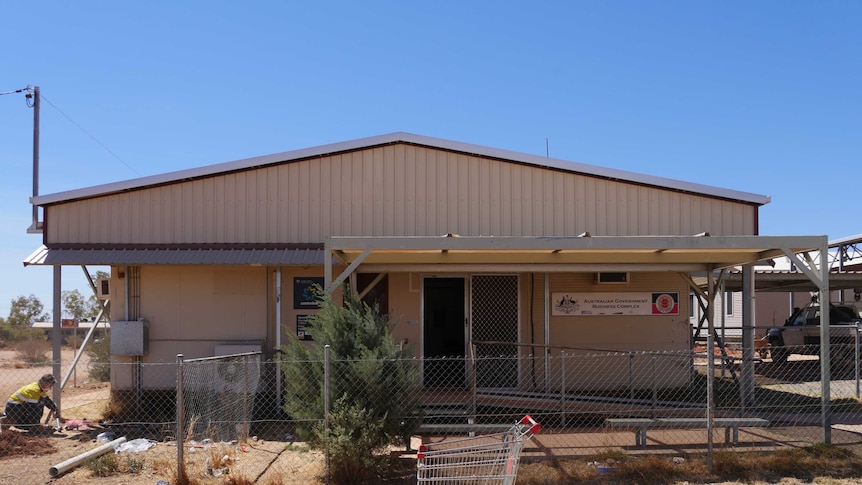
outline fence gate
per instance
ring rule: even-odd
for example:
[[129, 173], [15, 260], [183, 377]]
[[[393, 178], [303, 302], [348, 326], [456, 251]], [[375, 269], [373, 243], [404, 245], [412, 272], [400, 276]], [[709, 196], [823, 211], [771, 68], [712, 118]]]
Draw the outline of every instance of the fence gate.
[[[471, 279], [470, 291], [471, 337], [472, 341], [518, 342], [519, 300], [518, 275], [473, 275]], [[518, 349], [516, 345], [476, 345], [477, 366], [476, 371], [477, 387], [482, 388], [516, 388], [518, 383]]]

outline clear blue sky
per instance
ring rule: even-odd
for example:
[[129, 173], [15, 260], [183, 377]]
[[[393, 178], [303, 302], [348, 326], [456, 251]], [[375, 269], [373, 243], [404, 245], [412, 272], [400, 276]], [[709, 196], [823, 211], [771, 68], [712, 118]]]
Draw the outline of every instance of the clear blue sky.
[[[0, 92], [38, 84], [42, 89], [40, 195], [193, 167], [398, 131], [542, 155], [548, 142], [551, 157], [772, 196], [772, 202], [761, 209], [762, 235], [825, 235], [833, 239], [862, 233], [858, 208], [862, 145], [862, 1], [655, 2], [613, 1], [403, 1], [255, 2], [197, 1], [99, 2], [85, 1], [6, 5], [0, 24]], [[52, 270], [46, 267], [23, 267], [22, 260], [39, 246], [42, 237], [25, 233], [31, 219], [32, 169], [32, 113], [21, 94], [0, 96], [0, 232], [0, 316], [7, 316], [12, 298], [33, 293], [51, 310]], [[65, 267], [63, 289], [85, 288], [81, 268]]]

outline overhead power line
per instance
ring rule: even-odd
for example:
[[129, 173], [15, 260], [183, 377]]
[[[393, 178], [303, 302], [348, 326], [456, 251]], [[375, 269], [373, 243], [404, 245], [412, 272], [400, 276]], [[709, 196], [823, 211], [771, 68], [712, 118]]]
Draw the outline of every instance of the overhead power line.
[[0, 95], [16, 94], [19, 93], [32, 91], [33, 87], [28, 85], [27, 87], [15, 90], [0, 92]]
[[[140, 177], [139, 173], [97, 138], [86, 130], [78, 123], [69, 116], [43, 95], [39, 94], [39, 98], [45, 101], [60, 113], [64, 117], [116, 159], [134, 173]], [[31, 84], [27, 86], [19, 89], [0, 92], [0, 96], [12, 94], [27, 93], [27, 102], [28, 106], [33, 107], [31, 99], [34, 92], [34, 88]]]
[[139, 176], [141, 175], [133, 168], [109, 148], [86, 130], [78, 123], [61, 110], [53, 103], [43, 95], [39, 96], [55, 109], [63, 116], [110, 154], [134, 173]]

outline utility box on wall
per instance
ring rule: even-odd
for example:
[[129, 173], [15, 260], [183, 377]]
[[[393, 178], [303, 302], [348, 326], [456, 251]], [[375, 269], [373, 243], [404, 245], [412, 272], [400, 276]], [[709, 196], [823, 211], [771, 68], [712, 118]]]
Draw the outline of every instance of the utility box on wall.
[[112, 355], [127, 356], [142, 356], [148, 354], [148, 322], [144, 319], [140, 319], [136, 321], [121, 321], [111, 322], [110, 346]]

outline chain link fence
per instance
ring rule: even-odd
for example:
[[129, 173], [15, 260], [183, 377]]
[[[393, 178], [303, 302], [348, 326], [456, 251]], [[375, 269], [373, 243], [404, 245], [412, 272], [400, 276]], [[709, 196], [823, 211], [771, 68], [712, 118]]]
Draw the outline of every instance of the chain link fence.
[[[184, 451], [202, 442], [224, 442], [236, 445], [256, 440], [283, 443], [285, 449], [305, 439], [300, 430], [326, 425], [327, 390], [333, 402], [342, 393], [361, 393], [396, 410], [388, 417], [404, 424], [405, 436], [392, 444], [392, 450], [415, 450], [422, 441], [437, 441], [450, 437], [491, 433], [506, 429], [527, 413], [542, 424], [542, 432], [523, 450], [523, 459], [575, 458], [606, 450], [622, 450], [627, 453], [706, 453], [718, 448], [742, 451], [766, 451], [827, 441], [837, 445], [857, 443], [862, 435], [862, 405], [860, 401], [859, 356], [852, 343], [835, 351], [854, 358], [833, 360], [832, 381], [823, 383], [817, 349], [793, 350], [774, 363], [767, 349], [758, 349], [750, 359], [743, 359], [741, 350], [730, 347], [710, 358], [704, 347], [690, 351], [604, 351], [474, 341], [471, 356], [395, 361], [291, 361], [288, 355], [252, 353], [163, 363], [111, 362], [111, 383], [97, 383], [88, 377], [87, 364], [71, 373], [61, 394], [61, 405], [65, 419], [85, 419], [94, 427], [133, 437], [144, 437], [165, 443], [182, 439]], [[357, 374], [373, 366], [387, 374], [404, 371], [418, 380], [413, 392], [392, 392], [385, 383], [338, 389], [327, 386], [343, 373]], [[0, 368], [0, 391], [10, 396], [17, 388], [52, 370], [52, 365]], [[322, 376], [322, 386], [316, 387], [287, 378], [286, 367]], [[285, 396], [292, 393], [308, 403], [308, 412], [292, 415], [285, 411]], [[825, 391], [832, 396], [827, 402], [820, 398]], [[68, 373], [68, 363], [62, 363], [62, 372]]]

